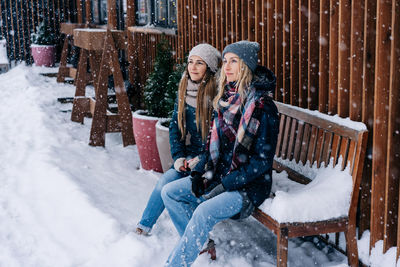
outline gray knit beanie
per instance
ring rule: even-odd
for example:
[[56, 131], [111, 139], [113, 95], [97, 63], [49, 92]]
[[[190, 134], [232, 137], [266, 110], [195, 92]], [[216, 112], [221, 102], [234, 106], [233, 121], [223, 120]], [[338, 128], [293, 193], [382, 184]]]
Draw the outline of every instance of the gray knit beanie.
[[235, 54], [241, 59], [242, 59], [252, 72], [256, 69], [258, 60], [258, 52], [260, 47], [259, 43], [255, 42], [245, 41], [238, 41], [240, 42], [233, 43], [225, 47], [222, 54], [222, 58], [226, 53], [230, 52]]
[[210, 45], [205, 43], [196, 46], [192, 48], [189, 54], [188, 59], [193, 55], [198, 56], [204, 60], [207, 65], [210, 69], [211, 71], [215, 73], [218, 69], [218, 62], [221, 57], [220, 53], [217, 49]]

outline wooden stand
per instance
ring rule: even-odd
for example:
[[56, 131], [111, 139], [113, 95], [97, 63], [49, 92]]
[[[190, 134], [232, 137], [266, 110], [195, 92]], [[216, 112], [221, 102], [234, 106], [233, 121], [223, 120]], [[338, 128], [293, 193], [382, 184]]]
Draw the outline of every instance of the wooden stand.
[[64, 82], [66, 77], [69, 77], [75, 79], [76, 75], [77, 69], [72, 67], [67, 67], [67, 59], [69, 55], [69, 46], [73, 44], [73, 30], [77, 28], [84, 28], [86, 24], [78, 23], [61, 23], [61, 27], [60, 32], [65, 35], [65, 37], [61, 55], [60, 64], [58, 73], [57, 78], [57, 82]]
[[[95, 146], [105, 146], [105, 133], [110, 132], [122, 132], [123, 146], [135, 144], [134, 140], [132, 122], [132, 115], [118, 59], [118, 49], [126, 49], [125, 35], [123, 31], [115, 31], [96, 29], [77, 29], [74, 31], [75, 41], [75, 45], [81, 48], [78, 70], [75, 95], [71, 117], [72, 121], [83, 123], [84, 115], [91, 114], [93, 118], [90, 136], [90, 145]], [[107, 110], [108, 82], [109, 75], [113, 75], [118, 109], [118, 114], [113, 114]], [[85, 96], [87, 61], [88, 59], [93, 76], [95, 92], [95, 99], [86, 97]]]

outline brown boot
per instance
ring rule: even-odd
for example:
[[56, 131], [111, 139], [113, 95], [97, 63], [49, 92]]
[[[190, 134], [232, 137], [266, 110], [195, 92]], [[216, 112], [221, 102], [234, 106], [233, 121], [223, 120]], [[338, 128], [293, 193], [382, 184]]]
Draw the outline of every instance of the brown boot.
[[208, 243], [205, 249], [204, 249], [198, 254], [200, 255], [206, 252], [210, 255], [211, 260], [216, 260], [216, 253], [215, 242], [211, 239], [209, 239]]

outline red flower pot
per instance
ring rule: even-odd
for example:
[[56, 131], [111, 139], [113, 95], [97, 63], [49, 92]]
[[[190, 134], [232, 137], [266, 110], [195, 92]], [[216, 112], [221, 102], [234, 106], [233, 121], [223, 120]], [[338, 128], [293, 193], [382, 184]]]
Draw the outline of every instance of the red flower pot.
[[137, 110], [139, 111], [134, 112], [132, 118], [134, 135], [140, 159], [142, 168], [146, 170], [153, 170], [159, 172], [163, 172], [160, 159], [156, 141], [156, 130], [155, 126], [159, 118], [149, 116], [145, 116], [146, 112], [141, 110]]
[[55, 55], [56, 51], [55, 46], [51, 45], [31, 45], [31, 50], [34, 61], [36, 66], [41, 66], [50, 67], [54, 66], [55, 60]]

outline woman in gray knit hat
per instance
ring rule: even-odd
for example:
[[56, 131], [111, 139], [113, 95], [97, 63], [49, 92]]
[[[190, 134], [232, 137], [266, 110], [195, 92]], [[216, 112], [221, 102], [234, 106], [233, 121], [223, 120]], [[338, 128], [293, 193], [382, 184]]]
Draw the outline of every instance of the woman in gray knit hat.
[[173, 222], [181, 237], [177, 245], [170, 255], [165, 266], [189, 266], [194, 262], [206, 241], [209, 233], [217, 222], [230, 218], [245, 218], [269, 196], [272, 179], [272, 166], [277, 140], [279, 122], [277, 109], [272, 99], [271, 93], [275, 90], [275, 75], [265, 67], [257, 66], [259, 44], [254, 42], [241, 41], [227, 46], [223, 52], [223, 64], [220, 77], [218, 94], [213, 101], [215, 113], [205, 153], [201, 157], [201, 161], [192, 169], [191, 176], [170, 183], [164, 187], [161, 194], [166, 208]]
[[209, 130], [212, 112], [212, 105], [211, 101], [215, 97], [217, 90], [215, 75], [218, 69], [218, 65], [221, 57], [219, 51], [209, 44], [200, 44], [192, 48], [189, 54], [187, 66], [180, 81], [178, 91], [178, 98], [169, 128], [171, 152], [174, 163], [172, 167], [160, 177], [147, 203], [141, 219], [136, 228], [136, 233], [142, 235], [148, 235], [154, 225], [164, 209], [164, 205], [161, 196], [161, 190], [165, 184], [189, 175], [190, 169], [194, 167], [199, 160], [197, 156], [204, 151], [206, 141]]

